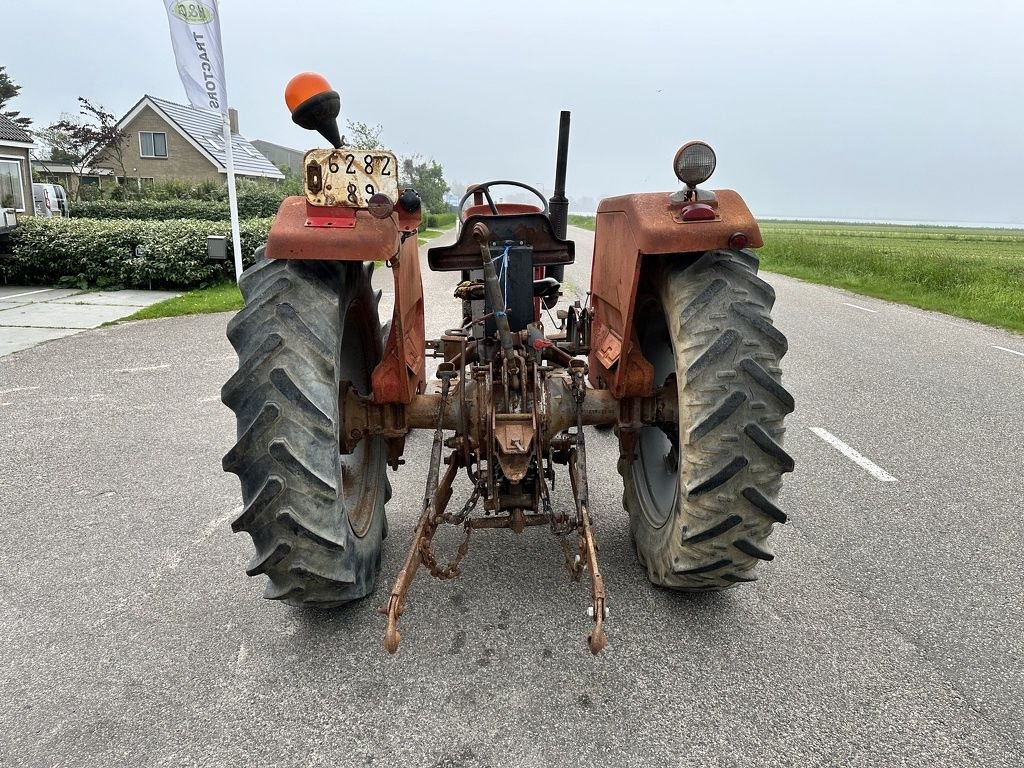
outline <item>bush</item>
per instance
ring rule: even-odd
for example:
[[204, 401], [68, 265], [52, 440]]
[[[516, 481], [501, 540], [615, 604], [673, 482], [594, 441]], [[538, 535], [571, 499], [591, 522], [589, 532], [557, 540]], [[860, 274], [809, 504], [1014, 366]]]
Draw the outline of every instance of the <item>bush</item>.
[[161, 220], [174, 219], [186, 219], [221, 222], [229, 220], [229, 208], [227, 203], [205, 200], [179, 199], [173, 200], [129, 199], [106, 199], [108, 200], [79, 201], [71, 203], [71, 214], [73, 218], [98, 220], [103, 219]]
[[424, 212], [417, 232], [422, 233], [429, 229], [451, 226], [456, 222], [456, 213], [441, 213], [437, 214]]
[[[230, 218], [226, 185], [211, 181], [196, 183], [171, 179], [139, 192], [127, 187], [117, 187], [111, 194], [111, 199], [73, 202], [71, 208], [71, 215], [76, 218], [161, 220], [172, 219], [191, 219], [207, 221], [226, 221]], [[286, 182], [279, 183], [239, 180], [236, 185], [239, 217], [243, 219], [274, 216], [284, 198], [293, 194], [301, 194], [301, 188], [296, 192], [295, 184]]]
[[227, 201], [227, 189], [225, 184], [212, 180], [197, 182], [172, 178], [162, 180], [150, 186], [144, 187], [142, 191], [142, 196], [149, 199], [166, 201], [171, 200], [190, 200]]
[[[12, 241], [12, 256], [2, 267], [9, 282], [33, 284], [62, 284], [80, 287], [114, 288], [173, 289], [202, 287], [234, 278], [230, 223], [187, 220], [150, 221], [144, 220], [100, 220], [27, 217], [20, 221]], [[247, 265], [253, 262], [253, 252], [266, 241], [272, 218], [241, 220], [240, 227], [243, 262]], [[225, 235], [228, 239], [228, 260], [222, 263], [205, 264], [207, 235]]]
[[434, 228], [454, 225], [457, 215], [453, 212], [447, 212], [445, 213], [427, 213], [423, 218], [427, 228]]

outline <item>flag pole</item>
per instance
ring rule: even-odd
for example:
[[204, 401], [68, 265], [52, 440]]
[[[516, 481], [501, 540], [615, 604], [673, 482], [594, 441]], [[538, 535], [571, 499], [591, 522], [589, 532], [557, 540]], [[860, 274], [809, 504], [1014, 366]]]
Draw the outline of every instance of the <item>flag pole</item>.
[[232, 133], [228, 104], [223, 51], [219, 19], [219, 0], [207, 0], [212, 6], [200, 1], [163, 0], [167, 15], [171, 40], [177, 68], [190, 104], [197, 109], [215, 111], [222, 115], [225, 157], [236, 282], [241, 279], [242, 259], [234, 168]]
[[243, 269], [242, 264], [242, 254], [240, 242], [240, 233], [235, 180], [231, 128], [229, 115], [224, 113], [224, 139], [226, 151], [226, 167], [233, 251], [236, 282], [240, 281]]

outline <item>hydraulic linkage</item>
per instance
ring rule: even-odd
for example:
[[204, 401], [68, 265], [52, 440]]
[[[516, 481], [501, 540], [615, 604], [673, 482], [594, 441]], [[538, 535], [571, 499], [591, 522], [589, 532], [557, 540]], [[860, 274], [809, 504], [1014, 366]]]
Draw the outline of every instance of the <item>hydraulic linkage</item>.
[[[484, 282], [492, 310], [498, 345], [492, 360], [471, 364], [464, 343], [462, 352], [439, 366], [440, 395], [434, 420], [434, 435], [420, 518], [403, 564], [386, 604], [378, 610], [388, 618], [383, 646], [394, 655], [402, 639], [396, 624], [405, 609], [407, 592], [421, 563], [436, 578], [444, 580], [458, 576], [474, 529], [509, 528], [520, 534], [526, 527], [547, 525], [561, 543], [570, 577], [577, 582], [585, 570], [590, 572], [592, 629], [587, 638], [589, 650], [596, 655], [607, 645], [603, 624], [608, 615], [604, 586], [597, 560], [598, 551], [588, 493], [584, 423], [584, 414], [586, 363], [557, 349], [534, 330], [529, 333], [511, 331], [489, 243], [490, 235], [485, 224], [477, 223], [472, 234], [480, 245]], [[567, 371], [573, 416], [556, 422], [567, 427], [552, 435], [548, 378], [558, 371], [564, 382]], [[547, 481], [554, 478], [553, 462], [567, 463], [576, 512], [571, 516], [553, 510]], [[464, 527], [464, 537], [453, 560], [442, 568], [433, 554], [432, 541], [442, 523]], [[472, 492], [457, 514], [446, 513], [456, 475], [464, 468], [473, 485]], [[456, 436], [446, 443], [443, 430], [455, 420]], [[441, 473], [442, 458], [446, 444], [454, 447], [443, 461], [447, 468]], [[541, 365], [545, 353], [558, 364], [554, 367]], [[567, 538], [574, 533], [578, 538], [577, 555]], [[483, 498], [484, 516], [471, 514]]]

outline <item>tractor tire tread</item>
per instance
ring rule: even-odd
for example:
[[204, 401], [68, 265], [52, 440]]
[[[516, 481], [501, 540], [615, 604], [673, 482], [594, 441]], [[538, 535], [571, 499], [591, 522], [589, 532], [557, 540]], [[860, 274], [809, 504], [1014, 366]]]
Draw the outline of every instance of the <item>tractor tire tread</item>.
[[372, 592], [379, 566], [384, 504], [391, 491], [382, 460], [367, 468], [380, 486], [373, 492], [374, 515], [365, 542], [354, 535], [343, 504], [338, 445], [339, 417], [337, 367], [343, 313], [353, 300], [375, 309], [377, 301], [369, 287], [369, 267], [355, 264], [266, 260], [258, 252], [256, 264], [243, 274], [240, 283], [246, 306], [228, 323], [228, 337], [239, 356], [239, 370], [223, 385], [222, 400], [236, 415], [239, 437], [222, 462], [226, 470], [239, 475], [244, 506], [231, 528], [251, 535], [255, 550], [246, 572], [270, 579], [263, 596], [295, 605], [319, 608], [337, 606]]
[[675, 353], [680, 414], [678, 455], [679, 485], [673, 509], [666, 523], [656, 528], [644, 511], [645, 495], [637, 490], [644, 476], [625, 458], [618, 463], [624, 482], [623, 504], [629, 513], [638, 556], [653, 584], [684, 591], [716, 591], [758, 579], [756, 565], [775, 558], [767, 540], [774, 525], [788, 520], [778, 503], [782, 473], [793, 470], [793, 460], [783, 447], [783, 417], [794, 409], [793, 398], [782, 385], [779, 364], [789, 345], [770, 317], [776, 292], [757, 275], [757, 257], [751, 250], [707, 252], [695, 261], [668, 267], [657, 288]]

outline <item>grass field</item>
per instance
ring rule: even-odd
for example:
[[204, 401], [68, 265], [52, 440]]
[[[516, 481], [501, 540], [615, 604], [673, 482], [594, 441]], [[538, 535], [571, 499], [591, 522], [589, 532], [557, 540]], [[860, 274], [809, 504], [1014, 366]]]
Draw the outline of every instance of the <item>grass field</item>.
[[1024, 332], [1024, 230], [1009, 230], [784, 222], [763, 222], [762, 229], [765, 245], [759, 251], [764, 269], [818, 283], [844, 288], [855, 292]]
[[[819, 222], [765, 221], [760, 223], [765, 245], [759, 251], [763, 269], [817, 283], [839, 287], [863, 294], [1024, 332], [1024, 230]], [[570, 224], [593, 229], [593, 217], [570, 216]]]

